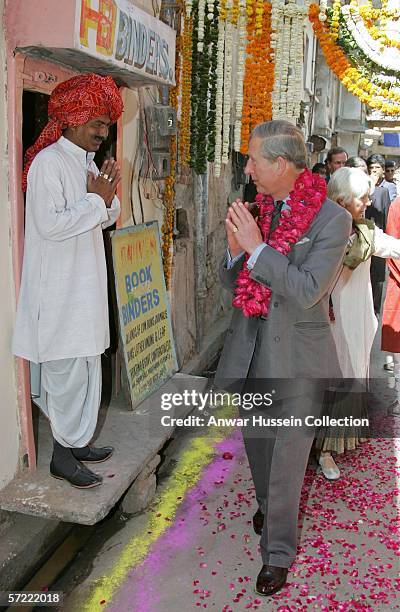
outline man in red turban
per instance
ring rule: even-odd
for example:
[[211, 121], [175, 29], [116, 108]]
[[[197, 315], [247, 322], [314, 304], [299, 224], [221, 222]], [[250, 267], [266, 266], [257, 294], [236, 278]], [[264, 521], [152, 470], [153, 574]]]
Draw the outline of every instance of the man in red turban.
[[48, 108], [49, 121], [34, 144], [27, 150], [25, 158], [25, 166], [23, 176], [23, 190], [26, 191], [28, 171], [33, 160], [39, 151], [55, 142], [61, 137], [63, 130], [70, 126], [77, 126], [85, 124], [90, 120], [101, 115], [108, 115], [111, 123], [116, 122], [122, 113], [123, 107], [122, 100], [117, 87], [111, 77], [105, 77], [95, 74], [82, 74], [59, 84], [53, 91], [50, 97]]
[[49, 419], [54, 440], [54, 448], [50, 468], [51, 476], [70, 482], [74, 487], [87, 488], [100, 485], [103, 479], [85, 465], [105, 461], [113, 454], [113, 447], [97, 448], [89, 445], [96, 427], [101, 395], [101, 355], [109, 344], [107, 276], [102, 230], [116, 221], [120, 213], [120, 204], [115, 194], [120, 178], [120, 171], [114, 159], [106, 159], [99, 173], [93, 159], [95, 154], [107, 137], [110, 125], [120, 117], [123, 107], [119, 91], [111, 77], [88, 74], [74, 77], [56, 87], [49, 100], [49, 121], [36, 142], [27, 152], [22, 186], [26, 191], [26, 214], [24, 260], [13, 342], [13, 353], [40, 366], [41, 380], [38, 404]]

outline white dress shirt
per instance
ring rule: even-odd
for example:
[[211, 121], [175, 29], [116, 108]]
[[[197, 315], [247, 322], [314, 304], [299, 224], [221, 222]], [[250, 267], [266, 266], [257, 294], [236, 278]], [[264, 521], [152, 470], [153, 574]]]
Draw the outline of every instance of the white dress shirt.
[[98, 170], [93, 160], [94, 153], [89, 153], [62, 136], [57, 142], [40, 151], [33, 161], [29, 171], [26, 204], [25, 244], [21, 284], [13, 342], [13, 353], [36, 363], [51, 360], [100, 355], [109, 345], [107, 274], [102, 229], [114, 223], [120, 214], [119, 198], [114, 198], [111, 207], [107, 208], [102, 197], [93, 193], [87, 193], [87, 174], [89, 170], [97, 176]]

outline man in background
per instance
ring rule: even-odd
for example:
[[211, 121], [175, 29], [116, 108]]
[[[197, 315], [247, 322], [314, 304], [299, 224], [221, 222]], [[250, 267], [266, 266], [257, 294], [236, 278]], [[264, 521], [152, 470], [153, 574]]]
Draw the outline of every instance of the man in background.
[[[384, 172], [385, 162], [383, 156], [374, 154], [368, 157], [367, 162], [368, 172], [372, 180], [375, 187], [371, 195], [371, 206], [367, 207], [365, 215], [367, 219], [373, 219], [377, 227], [385, 231], [387, 218], [391, 201], [390, 194], [386, 186], [386, 182], [384, 179]], [[370, 273], [373, 295], [375, 315], [379, 316], [380, 314], [383, 286], [385, 280], [386, 262], [383, 258], [372, 256], [371, 263]]]
[[326, 179], [329, 183], [329, 178], [335, 171], [344, 166], [348, 158], [348, 155], [345, 149], [341, 147], [333, 147], [328, 151], [325, 163], [326, 165]]
[[[395, 189], [395, 196], [393, 197], [397, 197], [397, 187], [394, 179], [396, 170], [396, 162], [393, 160], [386, 160], [385, 163], [385, 171], [384, 178], [385, 182], [389, 184], [393, 184]], [[391, 198], [392, 202], [394, 198]]]
[[[392, 182], [387, 181], [385, 177], [385, 168], [386, 164], [383, 156], [379, 154], [373, 154], [367, 158], [368, 172], [375, 182], [376, 186], [382, 187], [388, 189], [390, 200], [391, 202], [395, 198], [397, 194], [396, 185]], [[394, 169], [393, 172], [394, 175]]]

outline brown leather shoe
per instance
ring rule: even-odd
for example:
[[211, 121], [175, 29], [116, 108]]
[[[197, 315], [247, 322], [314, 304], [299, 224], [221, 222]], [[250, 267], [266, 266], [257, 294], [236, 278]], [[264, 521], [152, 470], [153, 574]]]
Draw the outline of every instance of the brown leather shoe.
[[253, 526], [254, 530], [257, 535], [261, 535], [262, 534], [264, 519], [264, 514], [258, 509], [254, 515], [253, 518]]
[[262, 596], [269, 596], [277, 592], [285, 586], [289, 568], [283, 568], [270, 565], [263, 565], [263, 566], [257, 578], [256, 587], [255, 589], [256, 593]]

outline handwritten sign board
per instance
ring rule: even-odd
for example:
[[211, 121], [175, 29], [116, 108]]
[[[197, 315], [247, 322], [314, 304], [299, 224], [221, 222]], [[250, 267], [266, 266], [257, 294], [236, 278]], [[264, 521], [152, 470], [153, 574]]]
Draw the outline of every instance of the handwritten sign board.
[[110, 75], [114, 66], [125, 71], [139, 74], [148, 79], [153, 79], [165, 85], [175, 85], [175, 60], [176, 32], [169, 26], [135, 6], [130, 0], [76, 0], [75, 48], [80, 50], [98, 59], [107, 60], [110, 64]]
[[112, 233], [111, 241], [119, 319], [126, 370], [133, 406], [142, 401], [172, 376], [178, 369], [170, 319], [169, 307], [164, 278], [162, 264], [158, 225], [157, 220], [137, 226], [117, 230]]

